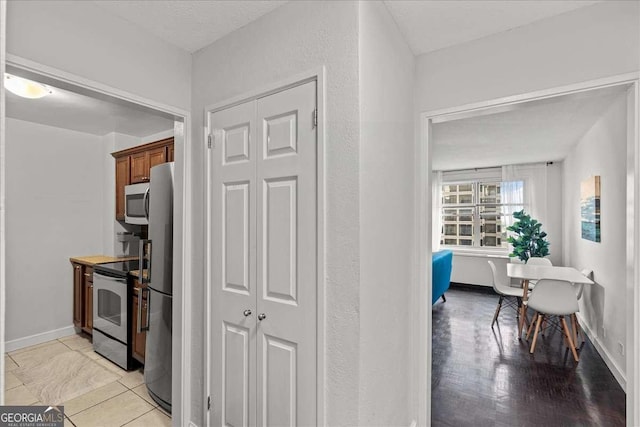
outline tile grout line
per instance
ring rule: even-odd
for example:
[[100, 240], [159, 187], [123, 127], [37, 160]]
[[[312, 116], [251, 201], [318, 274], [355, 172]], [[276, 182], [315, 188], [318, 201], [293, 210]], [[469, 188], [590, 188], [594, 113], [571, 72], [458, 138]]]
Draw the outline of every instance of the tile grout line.
[[19, 367], [21, 366], [14, 360], [16, 359], [12, 359], [14, 358], [8, 354], [10, 353], [5, 353], [6, 356], [10, 358], [9, 359]]
[[70, 423], [71, 423], [72, 426], [77, 427], [70, 418], [70, 417], [65, 414], [64, 416], [66, 420]]
[[[127, 390], [121, 392], [95, 404], [88, 407], [72, 415], [67, 416], [69, 417], [76, 416], [88, 410], [106, 402], [125, 393], [129, 391], [131, 391], [127, 389]], [[76, 398], [81, 397], [89, 393], [91, 392], [89, 392], [82, 395], [76, 397]], [[109, 383], [104, 386], [111, 384], [112, 383]], [[91, 390], [94, 391], [96, 390]]]
[[151, 412], [158, 408], [155, 407], [150, 410], [131, 420], [130, 420], [119, 427], [123, 427], [146, 415]]

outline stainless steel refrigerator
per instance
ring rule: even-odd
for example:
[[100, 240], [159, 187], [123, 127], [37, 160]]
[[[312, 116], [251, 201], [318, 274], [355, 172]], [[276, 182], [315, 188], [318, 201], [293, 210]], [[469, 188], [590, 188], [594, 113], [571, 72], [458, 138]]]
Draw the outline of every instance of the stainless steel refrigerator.
[[148, 317], [145, 356], [144, 378], [149, 394], [161, 407], [170, 412], [171, 408], [172, 373], [172, 299], [173, 289], [172, 276], [173, 254], [173, 206], [174, 162], [157, 165], [151, 168], [148, 198], [148, 239], [144, 245], [147, 249], [146, 253], [148, 272], [147, 282], [148, 286]]

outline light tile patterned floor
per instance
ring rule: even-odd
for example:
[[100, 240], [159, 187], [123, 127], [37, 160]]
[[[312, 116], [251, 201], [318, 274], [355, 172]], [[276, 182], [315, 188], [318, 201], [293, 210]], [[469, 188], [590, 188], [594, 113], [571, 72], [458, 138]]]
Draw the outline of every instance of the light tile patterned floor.
[[14, 351], [5, 355], [5, 405], [45, 405], [53, 402], [40, 402], [38, 396], [48, 395], [39, 393], [29, 374], [31, 367], [35, 372], [42, 364], [53, 361], [77, 360], [80, 355], [87, 360], [83, 365], [90, 365], [93, 369], [82, 387], [86, 392], [79, 396], [69, 391], [69, 375], [56, 375], [56, 370], [52, 370], [51, 376], [47, 378], [47, 390], [62, 390], [60, 395], [75, 396], [61, 403], [65, 406], [65, 426], [83, 427], [88, 426], [147, 426], [158, 427], [171, 425], [170, 416], [157, 405], [148, 394], [143, 382], [142, 370], [125, 371], [93, 351], [90, 339], [87, 335], [74, 335]]

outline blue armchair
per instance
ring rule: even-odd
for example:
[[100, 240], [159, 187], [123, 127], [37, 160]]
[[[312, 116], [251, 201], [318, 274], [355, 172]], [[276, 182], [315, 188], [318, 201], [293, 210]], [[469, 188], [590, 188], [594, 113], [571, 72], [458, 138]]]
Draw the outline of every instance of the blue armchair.
[[446, 299], [444, 295], [445, 291], [448, 290], [450, 283], [452, 268], [452, 262], [453, 254], [451, 250], [443, 250], [433, 253], [432, 258], [432, 305], [441, 297], [446, 303]]

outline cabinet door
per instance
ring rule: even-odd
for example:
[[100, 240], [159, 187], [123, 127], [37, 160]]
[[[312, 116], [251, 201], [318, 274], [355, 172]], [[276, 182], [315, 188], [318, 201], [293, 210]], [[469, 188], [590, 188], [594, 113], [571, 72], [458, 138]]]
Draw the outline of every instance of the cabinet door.
[[116, 209], [116, 220], [125, 220], [125, 197], [124, 190], [125, 186], [130, 184], [130, 160], [129, 155], [116, 159], [116, 184], [115, 195], [116, 199], [115, 203]]
[[140, 153], [130, 155], [130, 163], [131, 183], [149, 182], [149, 152], [145, 151]]
[[82, 321], [82, 303], [83, 305], [82, 297], [83, 275], [83, 270], [81, 264], [72, 263], [73, 269], [73, 320], [74, 326], [80, 328]]
[[171, 144], [167, 147], [167, 162], [173, 162], [175, 158], [174, 155], [174, 146], [175, 145]]
[[149, 173], [146, 175], [150, 177], [150, 169], [154, 166], [167, 162], [167, 148], [168, 147], [164, 146], [159, 148], [148, 151], [149, 165]]
[[[133, 340], [132, 347], [132, 357], [144, 364], [145, 357], [146, 335], [146, 331], [137, 332], [139, 306], [141, 313], [141, 320], [142, 324], [146, 318], [147, 302], [147, 298], [142, 297], [142, 288], [140, 288], [138, 283], [136, 280], [134, 288], [132, 314], [132, 319], [131, 323]], [[142, 302], [140, 305], [140, 298]]]
[[84, 296], [83, 313], [83, 320], [82, 329], [88, 333], [92, 333], [93, 317], [93, 268], [89, 267], [84, 267], [83, 276], [83, 292]]

